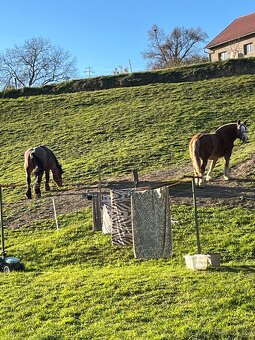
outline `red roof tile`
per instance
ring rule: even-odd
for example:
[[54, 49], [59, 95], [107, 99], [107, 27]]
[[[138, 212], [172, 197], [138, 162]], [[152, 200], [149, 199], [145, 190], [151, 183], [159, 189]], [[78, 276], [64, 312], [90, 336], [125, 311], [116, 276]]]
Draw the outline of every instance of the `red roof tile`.
[[207, 48], [211, 48], [211, 47], [219, 45], [226, 42], [231, 41], [236, 39], [250, 34], [255, 33], [255, 13], [253, 13], [248, 15], [240, 17], [235, 20], [228, 26], [205, 47]]

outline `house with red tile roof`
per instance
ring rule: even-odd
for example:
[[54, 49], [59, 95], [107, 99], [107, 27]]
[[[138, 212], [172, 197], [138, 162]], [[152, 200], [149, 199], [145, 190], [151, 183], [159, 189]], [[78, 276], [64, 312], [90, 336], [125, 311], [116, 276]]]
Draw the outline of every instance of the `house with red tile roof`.
[[212, 62], [234, 58], [255, 57], [255, 13], [253, 13], [248, 15], [237, 18], [209, 43], [205, 47], [208, 51], [210, 58]]

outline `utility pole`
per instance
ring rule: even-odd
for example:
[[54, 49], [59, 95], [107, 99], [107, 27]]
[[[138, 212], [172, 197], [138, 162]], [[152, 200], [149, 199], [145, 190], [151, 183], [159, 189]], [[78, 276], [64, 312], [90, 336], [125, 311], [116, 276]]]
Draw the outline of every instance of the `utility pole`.
[[129, 58], [129, 62], [130, 72], [133, 73], [132, 68], [131, 62]]
[[89, 66], [87, 68], [86, 66], [84, 72], [87, 73], [88, 73], [88, 77], [90, 78], [92, 73], [94, 73], [93, 69], [92, 71], [93, 68]]

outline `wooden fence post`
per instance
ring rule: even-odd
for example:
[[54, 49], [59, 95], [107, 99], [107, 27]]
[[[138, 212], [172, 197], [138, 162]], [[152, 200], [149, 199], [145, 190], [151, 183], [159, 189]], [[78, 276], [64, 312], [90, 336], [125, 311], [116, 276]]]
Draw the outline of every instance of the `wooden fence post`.
[[52, 199], [53, 206], [55, 221], [57, 230], [59, 230], [59, 228], [57, 216], [55, 204], [55, 201], [53, 197]]
[[99, 165], [98, 170], [98, 180], [99, 180], [98, 184], [99, 196], [99, 200], [100, 208], [101, 210], [102, 202], [102, 183], [101, 172], [101, 168]]
[[102, 227], [101, 210], [101, 194], [99, 193], [93, 193], [92, 200], [92, 209], [93, 221], [93, 225], [92, 230], [95, 231], [102, 231]]
[[137, 169], [133, 169], [133, 178], [135, 189], [137, 187], [139, 183], [138, 170]]

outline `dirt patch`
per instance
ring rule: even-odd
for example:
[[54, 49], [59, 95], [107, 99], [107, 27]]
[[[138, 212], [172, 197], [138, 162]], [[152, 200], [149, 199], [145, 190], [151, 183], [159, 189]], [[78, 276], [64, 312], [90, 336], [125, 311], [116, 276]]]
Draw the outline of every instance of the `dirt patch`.
[[[197, 199], [200, 205], [202, 204], [208, 206], [224, 206], [231, 207], [240, 206], [254, 209], [255, 205], [255, 152], [251, 157], [244, 162], [236, 166], [231, 169], [231, 179], [228, 181], [224, 180], [223, 177], [214, 179], [207, 183], [204, 189], [197, 189], [196, 191]], [[192, 197], [191, 194], [191, 184], [189, 185], [181, 183], [173, 187], [171, 196], [177, 203], [188, 203]]]
[[[196, 189], [196, 193], [197, 201], [199, 205], [214, 207], [215, 206], [238, 207], [244, 207], [254, 209], [255, 207], [255, 190], [254, 186], [255, 182], [254, 180], [252, 181], [243, 179], [233, 179], [230, 181], [226, 181], [218, 179], [209, 183], [202, 189]], [[192, 204], [192, 193], [191, 182], [186, 184], [180, 184], [173, 187], [172, 190], [170, 188], [170, 193], [173, 203], [178, 204]], [[247, 183], [253, 183], [253, 187], [247, 186]]]
[[[98, 187], [96, 186], [86, 187], [78, 186], [70, 190], [60, 190], [52, 191], [39, 199], [27, 200], [5, 207], [6, 225], [11, 228], [16, 228], [26, 224], [34, 223], [35, 221], [47, 218], [54, 218], [53, 203], [53, 198], [58, 215], [81, 210], [92, 205], [91, 200], [88, 200], [87, 194], [98, 191]], [[221, 178], [217, 178], [206, 184], [205, 188], [196, 190], [197, 201], [199, 205], [210, 206], [243, 207], [255, 209], [255, 152], [251, 157], [231, 170], [232, 180], [226, 181]], [[192, 199], [191, 180], [183, 177], [183, 175], [192, 173], [192, 168], [190, 164], [184, 167], [168, 170], [154, 171], [150, 173], [139, 176], [139, 181], [138, 186], [141, 188], [154, 188], [166, 185], [169, 185], [170, 194], [172, 203], [177, 204], [192, 204]], [[114, 181], [102, 182], [102, 192], [108, 192], [112, 189], [134, 188], [135, 184], [131, 178]]]
[[91, 201], [88, 200], [86, 194], [88, 189], [78, 187], [71, 190], [53, 190], [46, 194], [40, 198], [34, 198], [31, 200], [24, 199], [23, 201], [17, 203], [4, 205], [5, 220], [5, 224], [10, 228], [17, 228], [26, 225], [35, 224], [39, 220], [46, 219], [50, 219], [54, 218], [54, 205], [57, 215], [62, 214], [66, 214], [72, 212], [79, 211], [91, 205]]

